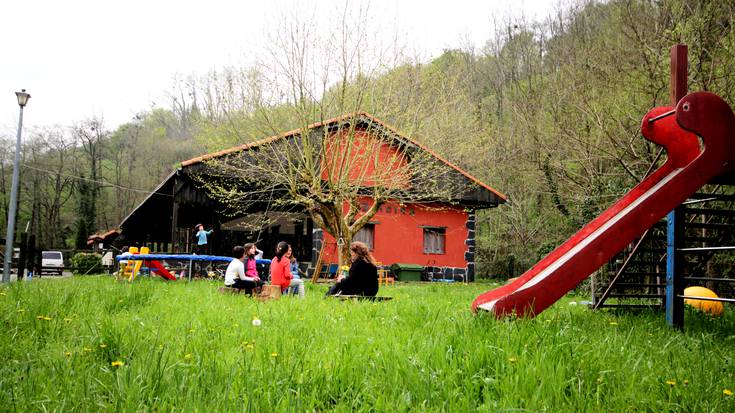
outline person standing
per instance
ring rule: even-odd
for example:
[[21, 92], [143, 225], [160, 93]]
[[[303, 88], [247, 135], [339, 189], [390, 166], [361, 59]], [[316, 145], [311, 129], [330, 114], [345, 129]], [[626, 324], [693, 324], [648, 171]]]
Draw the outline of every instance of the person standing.
[[254, 277], [250, 276], [245, 273], [245, 266], [244, 262], [245, 258], [245, 247], [237, 245], [233, 249], [233, 259], [228, 266], [225, 273], [225, 286], [231, 288], [244, 290], [248, 293], [252, 293], [253, 290], [263, 285], [263, 283], [256, 274]]
[[297, 287], [299, 298], [305, 298], [305, 291], [304, 284], [302, 279], [294, 279], [290, 271], [290, 260], [292, 253], [291, 246], [287, 243], [283, 241], [278, 243], [276, 250], [276, 255], [272, 260], [270, 269], [271, 281], [272, 285], [280, 285], [282, 294], [289, 287]]
[[197, 246], [195, 252], [198, 255], [206, 255], [208, 251], [208, 236], [213, 233], [213, 228], [205, 232], [203, 224], [197, 224], [196, 228], [197, 232], [195, 236], [197, 239]]
[[326, 294], [327, 296], [334, 295], [346, 295], [373, 296], [377, 294], [379, 286], [378, 282], [377, 267], [374, 259], [370, 253], [366, 244], [357, 241], [350, 244], [350, 253], [352, 263], [350, 267], [348, 276], [340, 275], [337, 279], [337, 283], [330, 288]]

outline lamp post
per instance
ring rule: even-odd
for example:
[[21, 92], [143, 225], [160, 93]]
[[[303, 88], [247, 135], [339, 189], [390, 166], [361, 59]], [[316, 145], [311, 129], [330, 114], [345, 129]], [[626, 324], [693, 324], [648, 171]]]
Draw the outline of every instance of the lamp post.
[[[10, 271], [13, 253], [13, 245], [16, 210], [17, 206], [17, 197], [19, 182], [19, 169], [21, 142], [21, 138], [23, 115], [23, 110], [31, 96], [23, 89], [19, 92], [15, 92], [20, 110], [13, 169], [11, 192], [9, 204], [4, 264], [2, 282], [7, 284], [10, 280]], [[19, 270], [18, 277], [23, 277]]]

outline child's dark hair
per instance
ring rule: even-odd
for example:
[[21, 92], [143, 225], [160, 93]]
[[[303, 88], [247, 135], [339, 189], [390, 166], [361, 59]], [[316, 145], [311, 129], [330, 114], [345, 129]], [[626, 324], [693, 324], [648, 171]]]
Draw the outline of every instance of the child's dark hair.
[[242, 258], [245, 254], [245, 249], [243, 246], [237, 245], [232, 250], [233, 257], [238, 259]]
[[255, 244], [253, 243], [245, 243], [243, 247], [245, 251], [245, 254], [249, 256], [250, 258], [250, 251]]
[[277, 244], [276, 253], [276, 255], [277, 261], [281, 261], [280, 260], [290, 248], [290, 246], [287, 242], [283, 241], [282, 241]]

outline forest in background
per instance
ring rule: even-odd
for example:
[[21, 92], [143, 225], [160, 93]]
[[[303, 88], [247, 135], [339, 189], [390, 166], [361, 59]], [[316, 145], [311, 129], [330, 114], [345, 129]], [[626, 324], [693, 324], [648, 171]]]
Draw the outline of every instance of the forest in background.
[[[129, 122], [110, 131], [101, 119], [84, 119], [68, 125], [24, 131], [19, 209], [16, 229], [35, 234], [42, 248], [85, 248], [87, 235], [113, 229], [183, 160], [208, 152], [256, 140], [302, 126], [293, 115], [299, 107], [304, 121], [316, 121], [344, 113], [345, 109], [364, 110], [424, 144], [509, 197], [509, 204], [477, 214], [477, 275], [517, 276], [638, 183], [655, 160], [659, 147], [644, 140], [639, 132], [640, 119], [651, 107], [669, 104], [669, 49], [678, 42], [689, 46], [689, 89], [711, 91], [735, 104], [735, 29], [733, 25], [735, 3], [715, 1], [623, 0], [606, 2], [582, 1], [569, 4], [542, 21], [510, 20], [489, 24], [487, 45], [478, 50], [469, 47], [450, 50], [427, 62], [407, 55], [399, 47], [381, 55], [379, 69], [348, 74], [324, 85], [322, 94], [305, 93], [307, 88], [291, 88], [291, 97], [276, 93], [266, 63], [245, 68], [223, 68], [207, 74], [193, 74], [175, 81], [168, 107], [145, 110]], [[6, 218], [15, 137], [3, 136], [0, 142], [0, 194], [3, 214]], [[327, 66], [331, 59], [346, 58], [320, 49], [290, 49], [292, 58], [311, 52]], [[271, 47], [280, 49], [284, 39], [275, 35]], [[346, 96], [360, 96], [347, 106], [332, 103], [345, 102]], [[309, 33], [300, 33], [298, 38], [306, 40]]]

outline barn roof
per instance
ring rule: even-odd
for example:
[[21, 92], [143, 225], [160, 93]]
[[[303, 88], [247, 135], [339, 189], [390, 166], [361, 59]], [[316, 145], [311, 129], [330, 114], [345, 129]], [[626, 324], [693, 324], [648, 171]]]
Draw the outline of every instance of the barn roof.
[[[505, 195], [480, 180], [461, 168], [442, 157], [432, 150], [413, 139], [399, 132], [379, 119], [365, 112], [355, 112], [308, 125], [307, 129], [316, 129], [324, 126], [328, 126], [341, 123], [345, 121], [355, 119], [362, 120], [366, 120], [384, 130], [389, 132], [397, 138], [405, 141], [427, 152], [437, 159], [455, 170], [464, 176], [470, 181], [495, 195], [497, 198], [498, 203], [503, 203], [508, 199]], [[263, 145], [290, 138], [301, 133], [302, 129], [295, 129], [280, 134], [246, 144], [240, 145], [219, 151], [199, 156], [185, 161], [180, 164], [183, 168], [201, 163], [209, 160], [239, 152], [245, 151]]]

